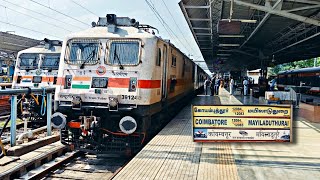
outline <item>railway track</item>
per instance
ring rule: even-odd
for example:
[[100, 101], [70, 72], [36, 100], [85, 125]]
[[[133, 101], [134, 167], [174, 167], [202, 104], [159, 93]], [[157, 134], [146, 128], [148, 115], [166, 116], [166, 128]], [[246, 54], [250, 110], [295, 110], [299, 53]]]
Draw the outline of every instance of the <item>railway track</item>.
[[56, 158], [49, 162], [41, 166], [36, 169], [29, 171], [26, 175], [19, 177], [22, 179], [46, 179], [50, 180], [61, 179], [111, 179], [118, 171], [120, 169], [127, 163], [129, 159], [116, 157], [107, 158], [103, 157], [97, 157], [96, 155], [92, 155], [84, 154], [78, 151], [73, 151]]

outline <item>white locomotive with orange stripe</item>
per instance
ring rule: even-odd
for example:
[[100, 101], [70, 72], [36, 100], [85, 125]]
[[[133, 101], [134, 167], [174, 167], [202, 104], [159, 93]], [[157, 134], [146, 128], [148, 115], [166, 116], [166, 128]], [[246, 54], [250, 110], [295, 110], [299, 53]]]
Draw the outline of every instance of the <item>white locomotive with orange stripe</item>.
[[[58, 40], [53, 40], [45, 39], [38, 44], [40, 45], [23, 50], [18, 53], [16, 63], [14, 75], [12, 85], [12, 87], [16, 89], [23, 88], [34, 88], [53, 87], [57, 87], [57, 79], [60, 57], [62, 42]], [[18, 113], [19, 118], [22, 118], [29, 122], [29, 126], [36, 126], [45, 125], [46, 119], [46, 104], [45, 99], [46, 93], [44, 92], [40, 94], [28, 94], [19, 96]]]
[[160, 118], [160, 114], [166, 116], [175, 111], [202, 86], [207, 74], [170, 43], [145, 30], [153, 27], [146, 25], [141, 25], [133, 19], [125, 17], [120, 17], [110, 14], [105, 17], [99, 18], [98, 22], [93, 24], [92, 28], [81, 32], [69, 35], [63, 43], [61, 55], [58, 82], [61, 86], [57, 88], [55, 95], [56, 111], [52, 118], [53, 125], [62, 129], [62, 142], [72, 144], [77, 148], [90, 151], [101, 152], [123, 152], [127, 150], [135, 152], [141, 147], [147, 137], [161, 127], [164, 118]]
[[37, 87], [38, 88], [45, 87], [49, 87], [56, 86], [59, 65], [60, 55], [62, 43], [61, 41], [55, 40], [44, 39], [38, 46], [33, 47], [20, 51], [18, 54], [16, 62], [15, 71], [12, 84], [13, 88]]

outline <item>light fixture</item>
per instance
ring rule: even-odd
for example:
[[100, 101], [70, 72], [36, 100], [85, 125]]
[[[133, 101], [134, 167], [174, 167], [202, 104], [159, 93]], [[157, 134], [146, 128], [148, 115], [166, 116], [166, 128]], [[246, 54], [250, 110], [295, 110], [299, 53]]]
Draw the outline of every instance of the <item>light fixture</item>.
[[228, 22], [233, 21], [239, 21], [243, 23], [255, 23], [258, 21], [256, 20], [242, 19], [230, 19], [232, 20], [228, 19], [221, 19], [221, 21], [230, 21]]
[[216, 54], [219, 56], [231, 56], [231, 54]]
[[242, 38], [246, 36], [242, 35], [219, 35], [219, 37], [224, 38]]
[[238, 47], [241, 45], [239, 44], [219, 44], [219, 47]]

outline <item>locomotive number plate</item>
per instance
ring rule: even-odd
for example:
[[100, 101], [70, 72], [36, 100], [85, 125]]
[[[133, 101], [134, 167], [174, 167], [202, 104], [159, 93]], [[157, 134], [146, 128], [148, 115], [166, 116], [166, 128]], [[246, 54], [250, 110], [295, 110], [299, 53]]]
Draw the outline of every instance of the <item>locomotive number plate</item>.
[[137, 96], [131, 95], [121, 95], [121, 99], [130, 100], [136, 100], [137, 98]]

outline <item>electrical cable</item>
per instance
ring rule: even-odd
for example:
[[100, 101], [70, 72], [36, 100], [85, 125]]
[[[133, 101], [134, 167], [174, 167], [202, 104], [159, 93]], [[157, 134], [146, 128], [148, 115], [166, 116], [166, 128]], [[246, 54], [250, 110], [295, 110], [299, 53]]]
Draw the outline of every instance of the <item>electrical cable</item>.
[[172, 32], [170, 32], [170, 31], [166, 25], [163, 23], [166, 23], [162, 21], [164, 20], [160, 18], [162, 17], [158, 17], [161, 16], [156, 12], [154, 8], [151, 4], [151, 3], [146, 0], [146, 2], [156, 16], [156, 17], [162, 25], [167, 32], [171, 39], [175, 39], [173, 37]]
[[42, 4], [33, 0], [28, 0], [39, 5], [46, 8], [56, 12], [69, 18], [74, 20], [87, 26], [88, 26], [88, 24], [79, 20], [75, 18], [73, 18], [73, 17], [59, 11], [48, 6]]
[[47, 15], [33, 10], [22, 6], [11, 2], [6, 0], [1, 0], [3, 1], [10, 4], [21, 8], [32, 12], [40, 15], [51, 19], [59, 22], [62, 23], [75, 27], [80, 29], [84, 29], [80, 27], [66, 22], [60, 20], [56, 18], [51, 17]]
[[[182, 35], [184, 34], [180, 28], [174, 17], [169, 9], [167, 5], [164, 1], [165, 0], [162, 0], [163, 3], [169, 13], [175, 24], [178, 29]], [[189, 44], [189, 43], [185, 36], [182, 36], [186, 43]], [[190, 49], [193, 51], [194, 55], [195, 53], [195, 52], [193, 48]]]
[[156, 7], [147, 0], [144, 1], [149, 5], [149, 6], [158, 18], [158, 20], [163, 22], [164, 23], [160, 23], [164, 26], [166, 26], [169, 31], [174, 35], [175, 39], [177, 39], [180, 43], [185, 49], [185, 50], [190, 51], [190, 49], [186, 47], [174, 32], [165, 21], [157, 10]]
[[73, 0], [71, 0], [72, 2], [84, 9], [94, 15], [98, 17], [100, 16], [96, 14], [90, 10], [86, 8], [80, 4], [76, 2]]
[[56, 24], [49, 23], [45, 21], [38, 18], [36, 18], [30, 15], [20, 12], [5, 6], [1, 5], [0, 6], [1, 6], [10, 10], [18, 13], [29, 17], [45, 23], [56, 27], [67, 31], [69, 32], [73, 32], [60, 26], [54, 25]]
[[10, 23], [6, 22], [0, 20], [0, 23], [6, 24], [20, 28], [34, 32], [49, 36], [50, 36], [57, 38], [61, 38], [50, 34], [45, 33], [35, 30], [24, 27]]

